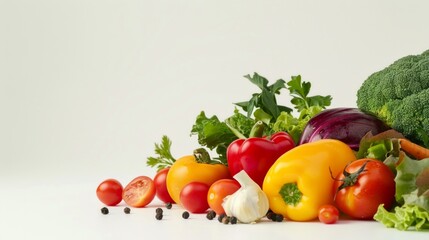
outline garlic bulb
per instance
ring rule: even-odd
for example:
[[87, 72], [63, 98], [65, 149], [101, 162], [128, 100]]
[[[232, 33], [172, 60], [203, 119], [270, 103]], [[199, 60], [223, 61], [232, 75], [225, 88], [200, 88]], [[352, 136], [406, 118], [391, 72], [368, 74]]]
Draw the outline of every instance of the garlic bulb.
[[255, 222], [266, 215], [266, 214], [269, 209], [269, 204], [268, 199], [266, 195], [262, 190], [248, 175], [243, 169], [233, 177], [241, 184], [241, 188], [235, 192], [235, 193], [224, 198], [222, 205], [225, 211], [226, 215], [231, 216], [235, 216], [240, 222], [245, 223], [250, 223]]

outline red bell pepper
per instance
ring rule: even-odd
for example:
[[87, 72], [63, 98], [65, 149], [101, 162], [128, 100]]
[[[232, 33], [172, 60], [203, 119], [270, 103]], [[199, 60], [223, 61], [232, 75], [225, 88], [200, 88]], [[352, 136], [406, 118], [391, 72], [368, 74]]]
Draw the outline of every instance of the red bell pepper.
[[234, 141], [227, 147], [227, 156], [228, 168], [232, 176], [241, 171], [241, 170], [245, 170], [248, 175], [261, 187], [264, 180], [265, 176], [269, 169], [280, 156], [294, 147], [296, 147], [292, 137], [287, 132], [278, 132], [268, 138], [262, 137], [252, 137], [245, 139], [241, 138]]

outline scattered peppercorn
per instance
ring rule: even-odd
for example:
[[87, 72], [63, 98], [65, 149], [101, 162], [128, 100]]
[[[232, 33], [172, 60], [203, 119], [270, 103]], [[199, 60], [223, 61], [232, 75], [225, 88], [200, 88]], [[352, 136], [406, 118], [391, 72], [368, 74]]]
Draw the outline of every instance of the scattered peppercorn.
[[284, 218], [283, 215], [279, 214], [275, 214], [273, 217], [273, 221], [278, 222], [282, 222]]
[[157, 213], [159, 214], [156, 214], [155, 218], [158, 220], [162, 220], [163, 216], [163, 214], [161, 213]]
[[237, 224], [237, 218], [233, 216], [231, 217], [230, 218], [230, 223], [233, 224]]
[[188, 219], [190, 215], [188, 211], [184, 211], [182, 214], [182, 218], [187, 219]]
[[230, 220], [230, 217], [228, 216], [226, 216], [222, 218], [222, 223], [225, 224], [229, 224]]
[[273, 218], [275, 214], [272, 212], [268, 212], [266, 216], [268, 218], [266, 219], [273, 220]]
[[168, 202], [167, 204], [166, 202], [166, 207], [167, 209], [171, 209], [172, 207], [172, 203]]
[[220, 214], [218, 218], [218, 221], [221, 222], [222, 222], [223, 218], [226, 217], [226, 214]]
[[124, 210], [125, 215], [126, 214], [130, 214], [130, 208], [129, 207], [125, 207]]
[[207, 218], [207, 219], [211, 220], [215, 218], [216, 216], [216, 212], [212, 210], [208, 212], [206, 216]]
[[105, 215], [109, 213], [109, 211], [107, 207], [103, 207], [102, 209], [101, 207], [101, 213]]
[[156, 207], [156, 214], [162, 214], [163, 212], [163, 210], [162, 209], [158, 207], [157, 209]]

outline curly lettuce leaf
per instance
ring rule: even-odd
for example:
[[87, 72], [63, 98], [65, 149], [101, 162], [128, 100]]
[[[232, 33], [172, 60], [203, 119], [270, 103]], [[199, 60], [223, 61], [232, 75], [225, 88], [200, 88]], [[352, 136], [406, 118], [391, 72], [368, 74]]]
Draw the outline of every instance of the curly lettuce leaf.
[[392, 212], [387, 211], [381, 204], [378, 208], [378, 210], [374, 216], [375, 220], [390, 228], [395, 228], [399, 230], [407, 230], [413, 228], [416, 230], [420, 230], [429, 229], [429, 212], [423, 209], [416, 205], [410, 205], [406, 204], [406, 205], [395, 207], [394, 211]]
[[[420, 160], [414, 160], [406, 156], [405, 156], [397, 167], [397, 174], [395, 178], [396, 186], [396, 201], [400, 204], [404, 204], [405, 202], [404, 196], [407, 195], [408, 199], [410, 198], [409, 194], [411, 194], [416, 190], [418, 190], [417, 177], [427, 168], [429, 168], [429, 158]], [[408, 205], [413, 203], [408, 200]], [[428, 205], [427, 211], [429, 211], [429, 207]]]
[[232, 142], [240, 137], [236, 135], [247, 136], [250, 132], [255, 122], [251, 119], [242, 114], [235, 110], [233, 115], [224, 121], [220, 121], [216, 114], [208, 118], [203, 110], [196, 118], [196, 120], [191, 130], [191, 136], [196, 134], [198, 138], [198, 142], [201, 146], [209, 148], [211, 150], [215, 150], [218, 155], [217, 160], [226, 165], [227, 164], [226, 155], [227, 148], [231, 142]]

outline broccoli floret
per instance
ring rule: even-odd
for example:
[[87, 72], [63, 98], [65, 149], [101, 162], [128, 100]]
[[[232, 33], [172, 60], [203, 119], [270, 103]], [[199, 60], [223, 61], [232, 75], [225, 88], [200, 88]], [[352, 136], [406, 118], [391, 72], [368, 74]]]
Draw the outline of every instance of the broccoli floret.
[[384, 121], [392, 128], [404, 134], [408, 138], [429, 148], [429, 50], [427, 50], [419, 55], [410, 55], [397, 60], [392, 64], [384, 69], [369, 76], [364, 82], [357, 93], [357, 105], [362, 111], [372, 113]]

